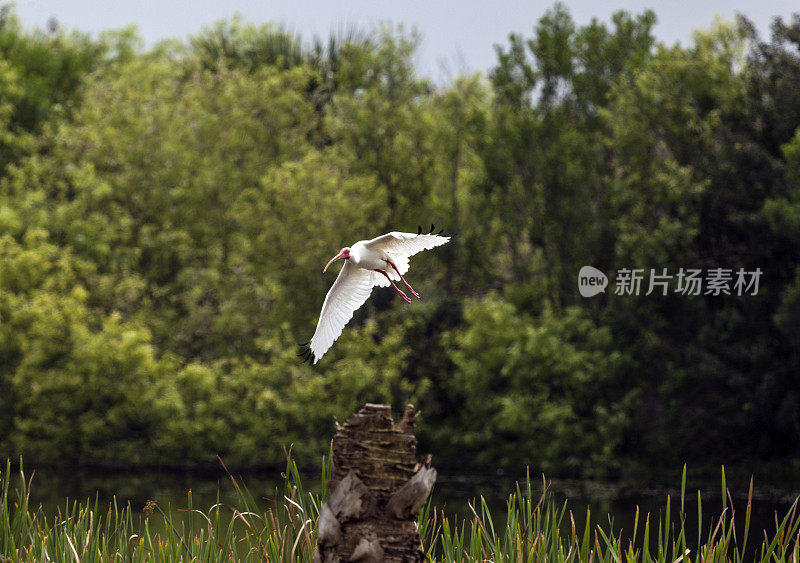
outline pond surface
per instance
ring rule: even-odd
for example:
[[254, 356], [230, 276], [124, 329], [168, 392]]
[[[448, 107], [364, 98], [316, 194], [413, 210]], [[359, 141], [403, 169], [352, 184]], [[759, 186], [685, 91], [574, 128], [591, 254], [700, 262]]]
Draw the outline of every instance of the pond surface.
[[[174, 515], [187, 505], [187, 493], [191, 489], [195, 508], [206, 511], [219, 500], [224, 504], [236, 505], [237, 496], [229, 477], [223, 472], [129, 471], [61, 470], [45, 466], [34, 471], [31, 489], [31, 505], [41, 504], [46, 513], [53, 514], [69, 500], [97, 499], [102, 508], [115, 498], [120, 507], [129, 502], [135, 511], [140, 511], [148, 500], [155, 500], [166, 510], [170, 506]], [[612, 516], [615, 535], [630, 539], [637, 507], [640, 513], [638, 536], [640, 542], [646, 514], [650, 514], [653, 539], [664, 514], [667, 494], [672, 498], [672, 521], [677, 523], [680, 506], [680, 472], [676, 473], [674, 489], [635, 486], [630, 484], [556, 479], [548, 481], [549, 489], [560, 504], [567, 501], [567, 513], [563, 523], [565, 533], [570, 529], [570, 510], [578, 530], [582, 532], [588, 507], [593, 524], [601, 524], [606, 531]], [[496, 529], [504, 525], [506, 510], [506, 502], [518, 479], [524, 480], [524, 474], [512, 477], [497, 475], [459, 475], [443, 470], [439, 474], [433, 495], [433, 505], [450, 517], [460, 520], [472, 516], [468, 502], [482, 495], [490, 508]], [[775, 517], [782, 518], [800, 493], [800, 479], [790, 478], [787, 482], [762, 486], [756, 481], [753, 498], [750, 535], [753, 548], [765, 529], [769, 532], [775, 529]], [[702, 494], [702, 529], [705, 537], [717, 521], [722, 509], [720, 479], [695, 484], [690, 477], [686, 489], [686, 528], [690, 547], [697, 544], [697, 490]], [[266, 504], [284, 491], [284, 480], [279, 470], [237, 475], [253, 496]], [[740, 528], [743, 524], [750, 479], [738, 477], [727, 480]], [[303, 486], [308, 490], [319, 491], [321, 487], [319, 474], [303, 473]], [[537, 500], [543, 488], [541, 476], [532, 476], [533, 496]], [[30, 478], [32, 471], [26, 466], [26, 476]]]

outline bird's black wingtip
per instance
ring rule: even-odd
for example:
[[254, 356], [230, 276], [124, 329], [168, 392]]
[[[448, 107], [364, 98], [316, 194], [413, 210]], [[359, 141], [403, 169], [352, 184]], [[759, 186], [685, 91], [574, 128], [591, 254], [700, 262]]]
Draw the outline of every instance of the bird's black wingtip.
[[301, 363], [306, 363], [313, 364], [315, 357], [313, 352], [309, 346], [310, 341], [306, 343], [299, 345], [301, 349], [300, 353], [297, 354], [297, 356], [302, 358]]
[[[424, 234], [430, 235], [443, 236], [447, 236], [443, 234], [445, 230], [444, 228], [441, 229], [437, 232], [435, 232], [435, 225], [433, 224], [432, 223], [429, 232]], [[422, 226], [418, 225], [418, 229], [417, 236], [419, 236], [423, 234]]]

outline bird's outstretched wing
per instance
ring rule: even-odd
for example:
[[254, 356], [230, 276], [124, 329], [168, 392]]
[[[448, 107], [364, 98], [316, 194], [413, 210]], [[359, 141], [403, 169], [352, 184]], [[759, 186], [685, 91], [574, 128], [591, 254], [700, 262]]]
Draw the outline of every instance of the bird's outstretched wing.
[[[398, 232], [391, 232], [370, 240], [365, 243], [368, 248], [375, 250], [382, 250], [390, 254], [401, 275], [405, 274], [409, 268], [409, 258], [417, 253], [443, 245], [450, 241], [450, 237], [437, 234], [429, 234]], [[375, 278], [377, 285], [390, 285], [387, 279], [382, 276]], [[399, 276], [391, 268], [386, 271], [392, 279], [398, 280]]]
[[364, 304], [371, 294], [373, 286], [373, 272], [353, 265], [346, 260], [336, 280], [330, 289], [323, 304], [316, 330], [308, 345], [307, 359], [311, 359], [315, 365], [341, 334], [344, 327], [351, 319], [354, 312]]

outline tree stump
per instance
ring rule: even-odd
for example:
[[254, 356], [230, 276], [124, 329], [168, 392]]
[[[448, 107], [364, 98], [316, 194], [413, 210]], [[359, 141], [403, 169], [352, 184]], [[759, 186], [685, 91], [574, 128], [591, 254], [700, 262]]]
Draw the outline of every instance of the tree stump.
[[342, 427], [338, 425], [333, 447], [333, 474], [330, 484], [330, 495], [320, 513], [317, 532], [317, 549], [313, 561], [324, 563], [358, 561], [365, 563], [380, 562], [419, 562], [423, 560], [416, 520], [417, 513], [427, 500], [436, 478], [436, 470], [430, 466], [430, 454], [419, 464], [416, 459], [416, 440], [414, 436], [414, 424], [417, 414], [411, 404], [407, 406], [401, 423], [397, 426], [392, 419], [390, 405], [367, 404], [349, 418]]

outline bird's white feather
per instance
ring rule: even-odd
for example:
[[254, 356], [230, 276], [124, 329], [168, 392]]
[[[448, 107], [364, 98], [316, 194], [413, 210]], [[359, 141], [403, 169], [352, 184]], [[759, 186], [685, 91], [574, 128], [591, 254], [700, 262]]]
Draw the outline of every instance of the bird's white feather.
[[[418, 234], [399, 232], [391, 232], [367, 241], [360, 241], [351, 248], [351, 259], [346, 260], [342, 269], [326, 297], [322, 307], [317, 327], [309, 345], [315, 365], [341, 334], [344, 327], [352, 318], [354, 312], [363, 305], [370, 296], [373, 286], [388, 287], [390, 283], [387, 277], [371, 268], [378, 268], [385, 272], [393, 280], [397, 281], [409, 270], [409, 257], [428, 249], [443, 245], [449, 241], [450, 237], [431, 234]], [[385, 259], [389, 259], [397, 268], [400, 275], [391, 268], [385, 268]]]
[[[432, 234], [419, 234], [399, 232], [391, 232], [365, 242], [365, 246], [372, 250], [383, 251], [389, 254], [402, 276], [409, 270], [409, 258], [417, 253], [443, 245], [449, 241], [450, 237]], [[393, 280], [401, 279], [391, 267], [387, 272]], [[389, 284], [385, 277], [381, 276], [382, 280], [378, 285], [384, 286]]]
[[[391, 232], [364, 242], [365, 247], [372, 251], [383, 252], [390, 258], [399, 271], [399, 275], [393, 268], [385, 268], [389, 278], [394, 281], [400, 281], [400, 276], [406, 274], [409, 269], [409, 257], [425, 250], [440, 246], [448, 242], [451, 238], [438, 235], [397, 232]], [[379, 275], [375, 279], [375, 286], [387, 287], [391, 284], [385, 276]]]
[[309, 344], [310, 349], [314, 356], [315, 365], [341, 334], [344, 327], [351, 319], [354, 312], [364, 304], [372, 292], [374, 277], [383, 277], [372, 271], [366, 270], [353, 265], [346, 260], [336, 280], [327, 295], [323, 304], [316, 330]]

